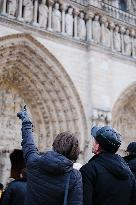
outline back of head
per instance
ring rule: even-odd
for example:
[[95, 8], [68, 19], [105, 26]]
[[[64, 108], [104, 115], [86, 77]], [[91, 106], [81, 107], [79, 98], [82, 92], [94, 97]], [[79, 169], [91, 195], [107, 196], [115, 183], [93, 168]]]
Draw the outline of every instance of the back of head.
[[11, 168], [11, 177], [15, 179], [18, 178], [19, 178], [20, 175], [22, 171], [25, 167], [26, 166], [25, 163], [22, 150], [18, 149], [14, 149], [12, 153], [10, 154]]
[[54, 151], [55, 151], [63, 155], [69, 159], [73, 161], [76, 161], [79, 155], [79, 145], [78, 140], [75, 136], [75, 135], [69, 132], [65, 132], [58, 134], [53, 143], [53, 147]]
[[128, 145], [127, 149], [127, 153], [128, 151], [131, 155], [132, 154], [136, 155], [136, 142], [132, 142]]
[[96, 126], [92, 128], [91, 133], [92, 135], [99, 144], [103, 151], [106, 151], [110, 153], [116, 153], [119, 148], [121, 144], [121, 136], [118, 132], [118, 131], [109, 126], [100, 127], [96, 127]]
[[4, 186], [1, 182], [0, 185], [0, 190], [3, 190]]

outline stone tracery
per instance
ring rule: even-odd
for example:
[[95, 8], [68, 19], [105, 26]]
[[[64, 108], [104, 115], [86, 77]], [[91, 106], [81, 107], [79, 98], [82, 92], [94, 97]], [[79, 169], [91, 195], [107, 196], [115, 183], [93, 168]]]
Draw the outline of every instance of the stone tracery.
[[136, 128], [135, 124], [136, 118], [136, 99], [135, 94], [136, 90], [136, 86], [135, 82], [132, 86], [128, 87], [114, 105], [112, 115], [112, 123], [115, 128], [119, 130], [123, 137], [123, 142], [121, 148], [121, 153], [124, 154], [124, 151], [129, 143], [133, 141], [135, 141], [136, 135], [135, 128]]

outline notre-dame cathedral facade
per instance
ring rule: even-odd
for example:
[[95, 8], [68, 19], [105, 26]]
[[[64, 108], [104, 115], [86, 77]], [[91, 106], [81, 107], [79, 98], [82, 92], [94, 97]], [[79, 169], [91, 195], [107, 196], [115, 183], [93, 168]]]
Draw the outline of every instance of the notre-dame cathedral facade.
[[21, 138], [20, 123], [15, 115], [25, 103], [26, 104], [33, 120], [35, 137], [35, 141], [41, 153], [51, 148], [53, 139], [58, 133], [69, 130], [75, 133], [79, 139], [81, 152], [79, 161], [84, 162], [91, 156], [91, 143], [90, 128], [94, 125], [111, 125], [118, 129], [122, 135], [122, 145], [119, 153], [123, 154], [128, 143], [136, 139], [135, 125], [136, 117], [136, 0], [57, 0], [0, 0], [0, 178], [4, 184], [9, 174], [10, 165], [9, 160], [9, 154], [15, 148], [20, 148]]

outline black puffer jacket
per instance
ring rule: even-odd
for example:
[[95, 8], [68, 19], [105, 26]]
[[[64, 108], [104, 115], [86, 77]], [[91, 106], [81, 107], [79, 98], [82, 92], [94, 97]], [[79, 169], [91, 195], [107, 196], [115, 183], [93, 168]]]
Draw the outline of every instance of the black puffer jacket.
[[124, 159], [128, 164], [131, 170], [135, 177], [136, 179], [136, 155], [128, 155], [130, 156], [125, 156]]
[[95, 156], [85, 165], [81, 168], [81, 170], [83, 181], [83, 199], [84, 205], [136, 205], [136, 188], [135, 179], [128, 166], [125, 162], [120, 156], [115, 154], [102, 153], [100, 154]]
[[22, 130], [22, 135], [23, 139], [22, 144], [23, 152], [26, 160], [27, 168], [27, 196], [26, 205], [63, 205], [64, 195], [66, 184], [67, 184], [68, 176], [71, 172], [70, 179], [68, 199], [68, 205], [83, 205], [82, 180], [81, 173], [73, 168], [73, 162], [68, 159], [62, 155], [57, 153], [53, 151], [49, 151], [41, 156], [38, 155], [37, 150], [35, 146], [33, 141], [32, 130], [32, 125], [23, 125]]
[[27, 192], [26, 186], [27, 188], [27, 183], [25, 179], [17, 179], [19, 180], [15, 180], [9, 183], [4, 193], [3, 194], [2, 201], [2, 205], [24, 205], [24, 203], [26, 195], [26, 190]]

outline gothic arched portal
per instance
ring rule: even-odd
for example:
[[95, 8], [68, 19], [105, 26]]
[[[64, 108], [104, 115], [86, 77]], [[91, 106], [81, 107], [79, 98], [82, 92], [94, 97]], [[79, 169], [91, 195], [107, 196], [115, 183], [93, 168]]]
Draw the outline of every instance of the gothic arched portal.
[[85, 139], [87, 131], [87, 125], [85, 116], [81, 102], [77, 92], [70, 78], [62, 66], [52, 54], [41, 44], [28, 34], [17, 34], [9, 36], [1, 37], [0, 40], [0, 113], [0, 120], [3, 124], [0, 129], [0, 139], [1, 143], [0, 148], [0, 152], [10, 152], [15, 148], [19, 148], [21, 140], [20, 131], [20, 125], [16, 118], [16, 114], [21, 104], [27, 104], [34, 122], [36, 139], [39, 150], [43, 151], [47, 150], [51, 147], [53, 139], [59, 132], [69, 130], [75, 133], [79, 139], [82, 153], [81, 158], [84, 159]]
[[115, 128], [122, 134], [122, 142], [121, 151], [123, 155], [126, 149], [128, 144], [133, 141], [136, 141], [136, 83], [134, 83], [134, 84], [128, 87], [122, 94], [115, 104], [113, 108], [112, 117], [112, 123]]

